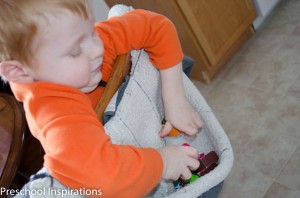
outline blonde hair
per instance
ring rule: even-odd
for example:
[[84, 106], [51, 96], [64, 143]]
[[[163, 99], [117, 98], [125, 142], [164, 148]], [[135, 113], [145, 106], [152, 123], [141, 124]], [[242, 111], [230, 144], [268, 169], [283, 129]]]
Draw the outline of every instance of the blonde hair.
[[60, 9], [66, 9], [87, 19], [88, 17], [88, 9], [89, 4], [88, 0], [0, 0], [0, 62], [7, 60], [17, 60], [27, 64], [29, 64], [33, 54], [32, 43], [35, 36], [38, 30], [38, 19], [42, 18], [46, 19], [46, 14], [52, 14], [56, 15], [56, 12]]

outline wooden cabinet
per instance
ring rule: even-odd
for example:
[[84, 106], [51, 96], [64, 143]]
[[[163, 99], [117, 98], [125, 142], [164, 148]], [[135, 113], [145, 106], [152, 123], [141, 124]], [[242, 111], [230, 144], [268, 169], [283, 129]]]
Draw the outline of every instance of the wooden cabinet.
[[126, 5], [130, 5], [136, 8], [141, 8], [153, 11], [164, 15], [171, 19], [176, 26], [183, 50], [185, 54], [191, 57], [196, 61], [192, 73], [192, 78], [198, 80], [209, 83], [222, 67], [239, 48], [252, 33], [252, 23], [256, 16], [255, 10], [253, 5], [252, 0], [106, 0], [106, 2], [110, 7], [118, 3], [122, 3]]

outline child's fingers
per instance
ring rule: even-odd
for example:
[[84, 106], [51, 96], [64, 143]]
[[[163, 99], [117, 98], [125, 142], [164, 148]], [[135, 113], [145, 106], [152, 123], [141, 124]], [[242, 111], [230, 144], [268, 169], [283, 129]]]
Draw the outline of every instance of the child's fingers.
[[191, 123], [191, 124], [187, 126], [183, 132], [187, 135], [190, 136], [194, 136], [198, 131], [198, 127], [194, 124]]
[[185, 151], [188, 156], [189, 156], [188, 160], [186, 160], [187, 166], [189, 169], [190, 170], [194, 170], [198, 169], [198, 168], [200, 165], [200, 163], [198, 159], [198, 152], [196, 148], [190, 146], [186, 146], [188, 147], [185, 147]]
[[197, 128], [198, 126], [198, 129], [201, 129], [203, 125], [203, 123], [201, 117], [197, 112], [195, 115], [195, 120], [194, 118], [195, 122]]
[[196, 112], [194, 117], [189, 124], [185, 129], [184, 131], [186, 135], [190, 136], [194, 136], [202, 127], [203, 126], [202, 121], [199, 114], [197, 113]]
[[190, 179], [192, 175], [191, 171], [187, 168], [185, 169], [184, 170], [181, 175], [180, 177], [182, 180], [186, 180]]
[[182, 146], [182, 149], [184, 149], [184, 152], [189, 156], [195, 159], [199, 158], [198, 157], [198, 153], [197, 149], [191, 146]]
[[193, 159], [190, 160], [188, 164], [189, 169], [193, 171], [198, 169], [200, 165], [200, 162], [197, 160], [193, 158]]
[[173, 127], [171, 123], [168, 121], [167, 121], [162, 128], [162, 130], [160, 134], [160, 137], [164, 137], [169, 134]]

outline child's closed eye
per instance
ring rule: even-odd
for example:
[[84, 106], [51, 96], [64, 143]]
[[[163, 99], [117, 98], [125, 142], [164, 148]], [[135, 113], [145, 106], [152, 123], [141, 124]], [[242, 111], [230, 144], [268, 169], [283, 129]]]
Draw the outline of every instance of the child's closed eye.
[[79, 47], [77, 48], [70, 53], [69, 55], [74, 58], [79, 57], [82, 53], [82, 51], [81, 47]]

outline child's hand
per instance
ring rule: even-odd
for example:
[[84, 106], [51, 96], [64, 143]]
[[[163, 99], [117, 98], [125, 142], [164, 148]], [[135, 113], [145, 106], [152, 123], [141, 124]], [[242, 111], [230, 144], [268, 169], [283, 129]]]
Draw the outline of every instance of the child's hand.
[[199, 166], [200, 164], [198, 160], [197, 161], [198, 154], [196, 149], [192, 147], [180, 146], [176, 146], [172, 145], [170, 146], [163, 147], [159, 149], [158, 150], [158, 151], [162, 157], [163, 161], [163, 171], [162, 178], [164, 179], [171, 180], [175, 181], [179, 179], [179, 177], [184, 180], [186, 180], [190, 179], [192, 175], [191, 171], [196, 170]]
[[183, 86], [182, 64], [181, 62], [176, 65], [170, 68], [163, 70], [161, 70], [162, 90], [163, 103], [164, 103], [165, 118], [167, 121], [160, 135], [162, 137], [166, 136], [169, 133], [173, 126], [180, 131], [190, 136], [192, 136], [196, 134], [198, 130], [202, 127], [202, 121], [199, 114], [197, 113], [186, 98]]
[[180, 131], [190, 136], [192, 136], [196, 134], [201, 127], [202, 129], [202, 121], [200, 115], [197, 113], [184, 96], [180, 97], [180, 96], [164, 102], [165, 112], [165, 116], [167, 121], [161, 132], [160, 136], [163, 137], [167, 135], [173, 127], [174, 127]]

